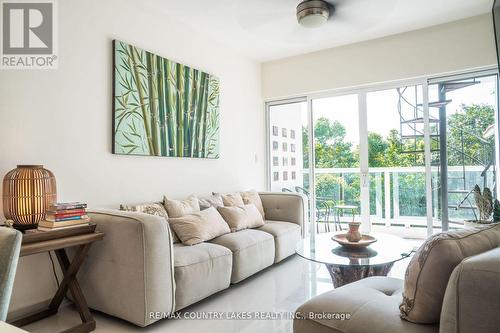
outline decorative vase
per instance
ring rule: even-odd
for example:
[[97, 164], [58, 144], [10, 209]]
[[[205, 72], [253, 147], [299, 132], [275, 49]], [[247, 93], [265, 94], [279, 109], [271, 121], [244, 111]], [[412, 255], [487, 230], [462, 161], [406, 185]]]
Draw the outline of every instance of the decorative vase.
[[13, 227], [17, 229], [22, 230], [37, 228], [38, 222], [45, 218], [46, 212], [50, 205], [56, 203], [56, 181], [54, 175], [51, 171], [44, 169], [42, 165], [18, 165], [16, 169], [12, 170], [5, 175], [3, 182], [3, 208], [6, 219], [13, 221]]
[[349, 225], [349, 229], [346, 235], [346, 239], [350, 242], [358, 242], [361, 240], [362, 236], [360, 232], [359, 233], [359, 228], [361, 224], [360, 222], [351, 222], [347, 225]]

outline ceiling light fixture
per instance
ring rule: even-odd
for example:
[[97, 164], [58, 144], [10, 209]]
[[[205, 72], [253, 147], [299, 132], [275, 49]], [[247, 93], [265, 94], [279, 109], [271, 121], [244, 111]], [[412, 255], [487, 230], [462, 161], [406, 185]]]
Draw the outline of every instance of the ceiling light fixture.
[[298, 4], [296, 9], [297, 13], [296, 12], [298, 23], [305, 27], [310, 28], [315, 28], [320, 26], [327, 22], [330, 15], [330, 5], [326, 2], [322, 0], [305, 0]]

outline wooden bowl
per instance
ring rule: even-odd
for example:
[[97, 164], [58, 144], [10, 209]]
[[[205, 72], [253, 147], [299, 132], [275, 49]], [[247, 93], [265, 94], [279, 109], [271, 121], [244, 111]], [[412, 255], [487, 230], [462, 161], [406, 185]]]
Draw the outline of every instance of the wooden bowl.
[[341, 234], [337, 234], [333, 236], [332, 235], [332, 239], [341, 245], [348, 248], [364, 248], [377, 241], [378, 240], [374, 237], [369, 235], [362, 235], [362, 239], [358, 242], [351, 242], [347, 240], [346, 235], [345, 233]]

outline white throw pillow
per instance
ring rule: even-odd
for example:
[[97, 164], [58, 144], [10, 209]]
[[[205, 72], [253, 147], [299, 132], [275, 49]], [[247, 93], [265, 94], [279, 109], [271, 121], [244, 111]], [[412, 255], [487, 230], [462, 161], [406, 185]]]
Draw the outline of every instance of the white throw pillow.
[[262, 217], [265, 221], [265, 215], [263, 205], [260, 196], [257, 191], [253, 190], [248, 190], [250, 191], [245, 191], [240, 193], [244, 203], [247, 204], [254, 204], [259, 211], [262, 216]]
[[214, 207], [209, 208], [201, 211], [175, 218], [170, 218], [169, 222], [172, 227], [184, 245], [193, 245], [207, 241], [230, 232], [230, 230], [227, 224], [222, 217]]
[[164, 196], [164, 205], [170, 219], [171, 218], [175, 218], [184, 216], [191, 213], [200, 211], [199, 201], [197, 197], [191, 194], [187, 199], [183, 200], [178, 200], [170, 199]]
[[[244, 203], [241, 195], [238, 191], [233, 193], [225, 194], [226, 195], [221, 195], [223, 202], [224, 206], [230, 207], [235, 206], [244, 206]], [[216, 195], [219, 193], [214, 193], [212, 194]]]
[[249, 203], [249, 205], [226, 207], [218, 207], [217, 209], [229, 226], [232, 232], [249, 228], [255, 228], [264, 225], [264, 221], [261, 214], [258, 210], [255, 205]]
[[216, 208], [220, 206], [224, 206], [223, 200], [221, 195], [218, 193], [212, 193], [214, 194], [205, 197], [199, 198], [198, 197], [199, 201], [200, 209], [203, 210], [207, 209], [211, 207], [215, 207]]

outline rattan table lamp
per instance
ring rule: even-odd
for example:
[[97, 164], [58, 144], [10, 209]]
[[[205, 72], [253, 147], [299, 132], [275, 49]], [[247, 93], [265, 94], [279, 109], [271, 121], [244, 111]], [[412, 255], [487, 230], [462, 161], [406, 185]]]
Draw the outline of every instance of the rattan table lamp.
[[44, 219], [47, 210], [51, 204], [55, 203], [57, 198], [56, 189], [56, 181], [54, 175], [51, 171], [44, 169], [42, 165], [18, 165], [16, 169], [12, 170], [5, 175], [3, 182], [3, 209], [6, 219], [13, 221], [13, 227], [17, 229], [22, 230], [37, 228], [38, 222]]

